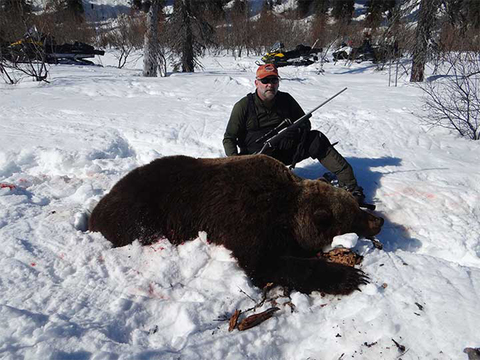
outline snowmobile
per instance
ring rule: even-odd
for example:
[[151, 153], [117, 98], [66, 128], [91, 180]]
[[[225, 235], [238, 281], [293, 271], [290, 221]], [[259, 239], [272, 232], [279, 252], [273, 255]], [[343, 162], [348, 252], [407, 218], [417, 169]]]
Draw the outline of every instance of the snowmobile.
[[333, 59], [335, 62], [341, 60], [346, 60], [350, 59], [350, 56], [352, 52], [352, 47], [343, 42], [338, 49], [337, 49], [332, 53]]
[[265, 64], [269, 63], [273, 64], [278, 67], [286, 66], [290, 65], [297, 66], [307, 66], [312, 64], [318, 60], [318, 53], [322, 52], [322, 48], [316, 48], [308, 46], [301, 44], [297, 45], [294, 50], [286, 51], [283, 43], [277, 41], [273, 46], [268, 53], [264, 55], [261, 59]]
[[35, 29], [31, 29], [25, 34], [23, 38], [10, 44], [6, 43], [2, 44], [0, 53], [3, 58], [9, 61], [14, 62], [44, 61], [51, 64], [65, 63], [72, 64], [90, 65], [94, 63], [85, 58], [92, 58], [96, 55], [103, 56], [105, 52], [101, 50], [96, 50], [93, 46], [80, 42], [75, 42], [71, 44], [66, 43], [62, 45], [57, 45], [53, 37], [40, 33]]
[[363, 44], [359, 47], [352, 47], [346, 44], [347, 43], [342, 43], [340, 47], [332, 53], [334, 61], [343, 60], [347, 60], [359, 62], [366, 61], [371, 61], [375, 62], [377, 59], [375, 49], [376, 47], [372, 46], [368, 40], [365, 40]]
[[346, 44], [347, 43], [342, 43], [340, 47], [332, 53], [333, 58], [335, 62], [341, 60], [348, 60], [357, 62], [370, 61], [374, 63], [379, 62], [383, 62], [393, 57], [393, 58], [397, 57], [401, 55], [396, 45], [383, 45], [385, 46], [372, 45], [368, 39], [365, 39], [360, 47], [352, 47]]
[[74, 64], [91, 65], [94, 63], [85, 58], [94, 58], [95, 55], [103, 56], [106, 53], [102, 50], [96, 50], [93, 46], [80, 42], [74, 42], [73, 44], [69, 44], [57, 45], [46, 46], [46, 52], [47, 62], [50, 63]]

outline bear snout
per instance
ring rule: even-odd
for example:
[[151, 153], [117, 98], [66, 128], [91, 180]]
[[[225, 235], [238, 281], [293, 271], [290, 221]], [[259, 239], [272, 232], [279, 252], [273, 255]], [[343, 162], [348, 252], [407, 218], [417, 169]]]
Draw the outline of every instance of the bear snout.
[[365, 237], [370, 237], [379, 234], [384, 223], [384, 218], [380, 217], [363, 210], [360, 210], [360, 213], [358, 213], [354, 227], [357, 235]]

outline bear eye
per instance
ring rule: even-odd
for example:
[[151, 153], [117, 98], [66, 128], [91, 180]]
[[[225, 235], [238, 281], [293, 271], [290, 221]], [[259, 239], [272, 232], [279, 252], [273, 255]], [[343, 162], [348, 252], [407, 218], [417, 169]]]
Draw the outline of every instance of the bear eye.
[[326, 226], [330, 224], [332, 221], [332, 214], [330, 211], [323, 209], [319, 209], [315, 211], [313, 215], [315, 223], [317, 226], [322, 225]]

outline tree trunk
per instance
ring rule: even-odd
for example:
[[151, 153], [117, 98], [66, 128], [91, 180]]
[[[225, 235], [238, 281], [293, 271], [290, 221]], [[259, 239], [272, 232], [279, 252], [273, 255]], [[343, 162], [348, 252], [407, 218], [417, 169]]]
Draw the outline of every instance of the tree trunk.
[[191, 5], [189, 0], [183, 0], [182, 15], [184, 22], [184, 40], [181, 59], [182, 67], [182, 72], [194, 72], [194, 60], [193, 37], [191, 19]]
[[422, 82], [424, 79], [424, 71], [428, 56], [428, 47], [431, 36], [431, 31], [435, 23], [435, 13], [438, 9], [439, 4], [439, 0], [421, 0], [420, 4], [418, 21], [416, 31], [416, 39], [413, 53], [412, 64], [412, 68], [410, 82]]
[[158, 14], [160, 10], [160, 6], [161, 0], [153, 0], [150, 7], [147, 17], [146, 25], [147, 27], [145, 35], [144, 46], [143, 74], [144, 77], [157, 77], [157, 70], [160, 66], [159, 61], [160, 58], [158, 52]]

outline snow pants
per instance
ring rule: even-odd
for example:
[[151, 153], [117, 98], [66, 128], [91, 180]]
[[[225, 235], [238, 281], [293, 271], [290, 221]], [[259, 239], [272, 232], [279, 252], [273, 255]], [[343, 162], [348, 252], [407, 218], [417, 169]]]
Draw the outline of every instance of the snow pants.
[[[299, 161], [303, 160], [309, 157], [316, 159], [329, 171], [335, 174], [339, 181], [339, 185], [350, 188], [356, 186], [357, 184], [352, 167], [345, 159], [331, 144], [327, 137], [319, 131], [315, 130], [310, 130], [307, 135], [305, 142], [301, 151]], [[274, 149], [269, 155], [273, 157], [287, 165], [292, 164], [294, 156], [297, 150], [297, 145], [289, 148], [284, 148]]]

